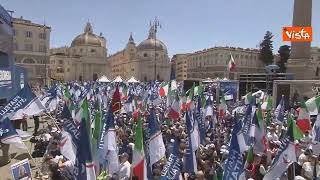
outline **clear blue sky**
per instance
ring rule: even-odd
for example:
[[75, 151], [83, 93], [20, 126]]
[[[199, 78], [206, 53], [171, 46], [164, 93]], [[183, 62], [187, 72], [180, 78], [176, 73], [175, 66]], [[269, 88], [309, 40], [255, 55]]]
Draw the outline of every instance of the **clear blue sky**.
[[[43, 23], [45, 18], [46, 24], [52, 27], [51, 40], [51, 47], [56, 47], [69, 45], [74, 37], [83, 31], [83, 27], [89, 18], [95, 31], [98, 35], [101, 31], [107, 39], [108, 47], [108, 53], [114, 53], [124, 48], [127, 42], [130, 33], [131, 31], [137, 44], [147, 37], [149, 21], [153, 19], [157, 15], [163, 27], [159, 32], [158, 36], [167, 46], [170, 55], [178, 53], [190, 52], [215, 46], [234, 46], [246, 48], [256, 48], [267, 30], [273, 31], [274, 36], [274, 46], [277, 51], [279, 46], [284, 44], [281, 40], [281, 26], [290, 26], [292, 22], [293, 0], [0, 0], [0, 4], [7, 9], [15, 11], [14, 16], [18, 17], [22, 16], [35, 22], [39, 23]], [[320, 0], [313, 0], [313, 24], [314, 38], [313, 46], [320, 46]]]

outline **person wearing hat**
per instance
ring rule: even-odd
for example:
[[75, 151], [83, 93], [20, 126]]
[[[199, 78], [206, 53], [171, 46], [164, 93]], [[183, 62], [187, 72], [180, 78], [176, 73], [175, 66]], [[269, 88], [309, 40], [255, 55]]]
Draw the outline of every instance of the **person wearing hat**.
[[127, 153], [124, 153], [120, 155], [120, 165], [118, 175], [120, 180], [128, 180], [130, 179], [131, 171], [131, 165], [128, 160], [129, 156]]

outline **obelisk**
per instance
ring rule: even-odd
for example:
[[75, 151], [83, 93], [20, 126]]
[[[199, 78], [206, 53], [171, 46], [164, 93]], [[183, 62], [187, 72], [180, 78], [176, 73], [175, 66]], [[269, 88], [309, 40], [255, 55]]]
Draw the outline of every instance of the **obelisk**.
[[[291, 45], [291, 54], [287, 64], [287, 72], [289, 73], [293, 73], [294, 75], [294, 79], [300, 79], [298, 80], [309, 79], [313, 79], [315, 76], [315, 70], [314, 66], [311, 65], [311, 57], [310, 53], [311, 47], [311, 43], [309, 42], [292, 42]], [[312, 0], [294, 0], [293, 22], [291, 26], [297, 27], [295, 26], [302, 27], [311, 26], [312, 14]]]

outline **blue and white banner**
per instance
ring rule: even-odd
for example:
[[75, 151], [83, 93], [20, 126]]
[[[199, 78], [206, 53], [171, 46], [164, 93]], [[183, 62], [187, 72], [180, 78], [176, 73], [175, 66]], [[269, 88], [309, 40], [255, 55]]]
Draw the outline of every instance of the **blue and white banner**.
[[239, 143], [238, 138], [238, 134], [241, 130], [241, 123], [239, 120], [234, 126], [234, 128], [232, 132], [231, 142], [230, 144], [228, 157], [225, 162], [224, 165], [224, 174], [223, 179], [226, 180], [231, 180], [229, 179], [235, 180], [239, 179], [240, 175], [243, 173], [244, 169], [243, 157], [240, 151]]
[[0, 121], [2, 121], [5, 117], [9, 117], [19, 110], [19, 109], [23, 109], [25, 107], [36, 97], [32, 92], [31, 87], [30, 89], [29, 85], [25, 85], [23, 89], [8, 102], [5, 106], [0, 109]]
[[6, 118], [2, 121], [0, 121], [0, 141], [5, 144], [10, 144], [14, 145], [18, 148], [23, 149], [27, 149], [27, 148], [24, 143], [23, 143], [21, 138], [17, 133], [15, 129], [12, 125], [10, 120], [7, 118]]
[[174, 180], [179, 179], [179, 177], [181, 173], [182, 166], [182, 162], [179, 154], [179, 145], [178, 140], [174, 140], [174, 144], [170, 154], [167, 160], [166, 164], [163, 168], [160, 179], [163, 180]]

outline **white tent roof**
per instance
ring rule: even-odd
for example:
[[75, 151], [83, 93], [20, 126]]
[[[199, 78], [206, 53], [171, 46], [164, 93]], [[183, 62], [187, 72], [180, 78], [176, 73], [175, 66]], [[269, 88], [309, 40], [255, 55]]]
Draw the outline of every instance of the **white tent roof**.
[[123, 82], [123, 79], [119, 76], [118, 76], [112, 81], [115, 82]]
[[208, 77], [209, 78], [204, 79], [203, 82], [206, 83], [214, 82], [214, 80]]
[[136, 83], [140, 81], [137, 80], [132, 76], [129, 80], [126, 81], [129, 83]]
[[97, 80], [100, 82], [110, 82], [110, 80], [104, 75], [102, 76]]

